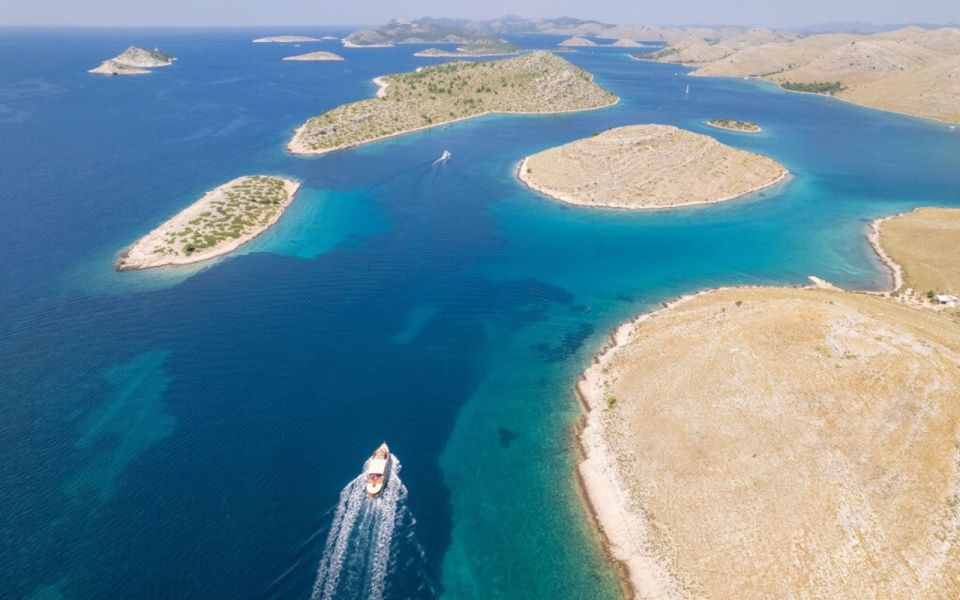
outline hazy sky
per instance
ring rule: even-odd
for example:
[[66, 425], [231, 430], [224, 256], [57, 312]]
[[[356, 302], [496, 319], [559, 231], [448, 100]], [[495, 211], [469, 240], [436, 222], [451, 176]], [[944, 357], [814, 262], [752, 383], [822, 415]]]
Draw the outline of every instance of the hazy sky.
[[795, 27], [832, 21], [864, 21], [878, 24], [912, 22], [960, 22], [960, 0], [672, 0], [657, 2], [644, 2], [636, 0], [486, 0], [479, 2], [440, 0], [225, 0], [0, 0], [0, 24], [31, 25], [255, 26], [274, 25], [374, 24], [395, 17], [437, 16], [487, 18], [513, 14], [529, 17], [550, 16], [571, 16], [617, 23], [642, 24], [723, 24]]

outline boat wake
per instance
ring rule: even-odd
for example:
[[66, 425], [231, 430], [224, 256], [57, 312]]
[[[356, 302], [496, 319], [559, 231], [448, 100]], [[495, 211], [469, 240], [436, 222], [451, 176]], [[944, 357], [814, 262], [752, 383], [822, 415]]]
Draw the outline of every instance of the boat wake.
[[[366, 464], [363, 473], [346, 485], [341, 492], [319, 565], [310, 600], [332, 600], [340, 598], [366, 598], [372, 600], [383, 600], [389, 575], [401, 565], [397, 565], [398, 554], [409, 555], [409, 544], [414, 538], [412, 527], [415, 522], [406, 506], [407, 489], [399, 477], [401, 466], [395, 456], [390, 457], [389, 476], [380, 498], [369, 498], [366, 493]], [[418, 544], [414, 543], [421, 563], [424, 555]], [[402, 535], [396, 535], [398, 528], [404, 530]], [[426, 585], [426, 591], [432, 590], [432, 586]]]

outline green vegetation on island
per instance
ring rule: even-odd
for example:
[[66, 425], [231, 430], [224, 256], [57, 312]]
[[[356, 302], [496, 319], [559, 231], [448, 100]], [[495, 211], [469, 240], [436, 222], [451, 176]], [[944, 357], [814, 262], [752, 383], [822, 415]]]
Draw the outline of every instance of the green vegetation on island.
[[238, 178], [207, 193], [200, 199], [139, 240], [124, 253], [118, 264], [119, 269], [142, 269], [160, 266], [190, 264], [227, 253], [256, 236], [275, 223], [292, 200], [299, 186], [298, 182], [277, 177], [257, 175]]
[[761, 132], [761, 128], [754, 122], [723, 118], [708, 120], [707, 124], [713, 127], [723, 129], [741, 132], [756, 133]]
[[844, 90], [845, 86], [840, 81], [828, 82], [817, 82], [805, 83], [786, 81], [781, 83], [781, 87], [785, 90], [820, 94], [833, 95]]
[[430, 48], [416, 52], [414, 55], [420, 57], [469, 57], [496, 56], [512, 54], [516, 54], [521, 50], [518, 46], [502, 40], [491, 40], [482, 42], [468, 44], [458, 47], [455, 51], [445, 50], [437, 48]]
[[212, 248], [228, 238], [237, 239], [252, 227], [265, 224], [275, 215], [286, 199], [283, 181], [277, 178], [262, 176], [254, 176], [247, 178], [225, 190], [223, 199], [211, 202], [208, 210], [201, 213], [183, 229], [170, 232], [166, 238], [167, 246], [159, 246], [154, 250], [161, 254], [175, 253], [179, 252], [187, 256], [207, 248]]
[[618, 98], [592, 81], [592, 75], [550, 52], [536, 51], [516, 57], [486, 62], [456, 62], [421, 68], [415, 71], [377, 78], [381, 88], [376, 98], [345, 104], [311, 119], [298, 129], [287, 147], [292, 153], [316, 154], [364, 143], [398, 134], [493, 112], [510, 113], [552, 113], [593, 109], [615, 104]]

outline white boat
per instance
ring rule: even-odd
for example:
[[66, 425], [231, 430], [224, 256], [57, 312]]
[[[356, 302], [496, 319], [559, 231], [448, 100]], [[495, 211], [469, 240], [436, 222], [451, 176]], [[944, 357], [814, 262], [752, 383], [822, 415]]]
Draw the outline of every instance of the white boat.
[[432, 164], [436, 164], [443, 163], [450, 159], [452, 155], [448, 150], [444, 150], [443, 154]]
[[689, 94], [690, 90], [690, 89], [689, 85], [687, 85], [685, 90], [685, 94]]
[[389, 448], [384, 441], [372, 455], [366, 466], [366, 492], [369, 497], [374, 498], [378, 498], [381, 494], [387, 478], [390, 458], [390, 453]]

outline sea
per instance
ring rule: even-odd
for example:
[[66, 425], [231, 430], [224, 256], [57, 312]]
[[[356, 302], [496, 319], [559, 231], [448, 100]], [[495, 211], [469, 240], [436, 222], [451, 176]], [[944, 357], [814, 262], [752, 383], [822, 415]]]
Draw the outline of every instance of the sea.
[[[943, 124], [859, 107], [826, 97], [789, 93], [763, 81], [691, 77], [686, 67], [633, 60], [626, 48], [580, 48], [562, 55], [623, 99], [614, 108], [545, 116], [491, 115], [316, 157], [291, 156], [284, 148], [294, 129], [314, 114], [374, 94], [373, 77], [439, 62], [412, 56], [419, 46], [349, 50], [334, 40], [299, 45], [250, 43], [256, 37], [281, 34], [345, 36], [341, 29], [4, 29], [0, 34], [0, 597], [29, 599], [298, 598], [607, 599], [623, 596], [621, 580], [589, 518], [576, 478], [578, 406], [571, 388], [617, 324], [685, 293], [720, 285], [805, 285], [810, 274], [847, 288], [884, 290], [891, 278], [866, 242], [869, 220], [925, 205], [960, 206], [960, 133]], [[720, 205], [637, 213], [560, 205], [525, 188], [514, 176], [523, 156], [616, 126], [645, 123], [673, 124], [779, 160], [793, 176], [770, 190]], [[125, 247], [212, 188], [246, 173], [299, 178], [303, 190], [276, 226], [228, 257], [200, 266], [162, 271], [116, 272], [113, 263]], [[131, 45], [160, 48], [178, 57], [175, 65], [138, 77], [101, 77], [85, 72]], [[365, 459], [384, 440], [394, 452], [394, 479], [381, 502], [367, 500], [357, 484]], [[719, 117], [753, 120], [764, 128], [759, 136], [711, 129], [704, 121]], [[281, 57], [316, 50], [336, 51], [343, 62], [283, 62]], [[556, 47], [558, 36], [511, 36], [524, 47]]]

